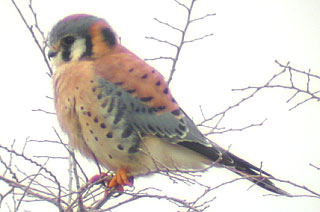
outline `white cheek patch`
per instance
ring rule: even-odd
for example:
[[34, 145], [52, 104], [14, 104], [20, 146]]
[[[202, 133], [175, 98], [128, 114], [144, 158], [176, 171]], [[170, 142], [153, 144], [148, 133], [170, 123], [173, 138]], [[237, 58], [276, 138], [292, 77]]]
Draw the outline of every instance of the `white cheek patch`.
[[[72, 46], [71, 45], [70, 54], [70, 61], [78, 61], [83, 54], [85, 53], [86, 49], [86, 43], [85, 39], [81, 38], [83, 39], [76, 39]], [[58, 66], [64, 63], [66, 63], [66, 61], [64, 60], [62, 55], [63, 51], [59, 51], [59, 52], [56, 57], [52, 58], [51, 64], [54, 66]]]
[[72, 61], [75, 61], [80, 59], [80, 58], [86, 50], [86, 48], [85, 39], [76, 39], [71, 48], [71, 53], [70, 57]]

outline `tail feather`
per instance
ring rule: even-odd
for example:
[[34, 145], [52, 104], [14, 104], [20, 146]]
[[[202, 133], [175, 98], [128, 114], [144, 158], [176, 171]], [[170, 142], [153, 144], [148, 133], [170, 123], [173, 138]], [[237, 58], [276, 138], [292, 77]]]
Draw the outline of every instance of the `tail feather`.
[[186, 142], [180, 142], [179, 144], [185, 147], [201, 154], [209, 158], [214, 162], [219, 164], [228, 169], [241, 176], [246, 178], [250, 181], [259, 186], [267, 190], [280, 195], [290, 196], [290, 194], [283, 190], [275, 186], [273, 182], [271, 182], [269, 178], [272, 178], [272, 175], [264, 171], [248, 162], [225, 150], [217, 146], [209, 147], [203, 145], [199, 143], [184, 141]]
[[[266, 172], [244, 160], [240, 158], [229, 152], [225, 152], [222, 157], [227, 157], [228, 158], [228, 164], [224, 164], [226, 160], [222, 159], [220, 163], [230, 170], [239, 175], [246, 178], [247, 179], [257, 185], [267, 190], [277, 194], [288, 196], [290, 196], [291, 195], [287, 192], [279, 188], [268, 178], [272, 178], [272, 175]], [[233, 164], [230, 164], [230, 158], [233, 162]]]

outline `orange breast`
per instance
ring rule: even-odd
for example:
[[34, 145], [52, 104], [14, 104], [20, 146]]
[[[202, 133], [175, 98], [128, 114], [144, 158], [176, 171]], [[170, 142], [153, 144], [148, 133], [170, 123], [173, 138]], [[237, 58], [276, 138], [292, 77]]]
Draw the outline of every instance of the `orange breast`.
[[62, 65], [56, 68], [53, 78], [54, 91], [55, 99], [55, 104], [57, 115], [58, 120], [63, 130], [67, 133], [71, 143], [75, 148], [80, 150], [81, 153], [90, 158], [92, 158], [93, 154], [84, 141], [79, 120], [78, 112], [76, 107], [77, 103], [80, 99], [87, 98], [88, 101], [88, 96], [84, 95], [84, 91], [88, 88], [88, 82], [93, 76], [92, 72], [87, 71], [91, 65], [91, 62], [70, 62], [70, 63]]

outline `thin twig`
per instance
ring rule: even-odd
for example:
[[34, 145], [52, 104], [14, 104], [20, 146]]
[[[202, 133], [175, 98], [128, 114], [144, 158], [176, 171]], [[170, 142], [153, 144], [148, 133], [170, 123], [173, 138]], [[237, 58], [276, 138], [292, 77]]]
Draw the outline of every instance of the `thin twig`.
[[[41, 53], [49, 71], [49, 73], [47, 73], [49, 76], [50, 77], [52, 76], [53, 72], [50, 65], [48, 60], [46, 54], [45, 50], [46, 46], [42, 47], [40, 44], [38, 39], [33, 30], [33, 26], [27, 22], [23, 14], [22, 13], [14, 0], [11, 0], [12, 3], [16, 9], [25, 25], [29, 31], [33, 38], [37, 46]], [[31, 7], [32, 1], [30, 0], [29, 3], [29, 8], [30, 8], [35, 20], [37, 30], [40, 32], [42, 32], [38, 26], [38, 23], [36, 13], [34, 13], [32, 6]], [[45, 43], [45, 41], [42, 42]]]

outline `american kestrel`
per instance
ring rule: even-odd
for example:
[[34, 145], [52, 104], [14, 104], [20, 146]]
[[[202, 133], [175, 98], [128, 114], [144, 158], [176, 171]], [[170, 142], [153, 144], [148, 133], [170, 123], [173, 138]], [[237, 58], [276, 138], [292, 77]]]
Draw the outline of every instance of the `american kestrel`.
[[173, 97], [167, 83], [162, 75], [156, 70], [119, 43], [116, 34], [108, 23], [103, 19], [91, 15], [81, 14], [75, 14], [67, 17], [57, 23], [50, 32], [48, 57], [52, 60], [55, 71], [53, 76], [54, 96], [57, 115], [62, 128], [67, 134], [72, 145], [86, 157], [97, 160], [102, 166], [116, 173], [114, 177], [109, 184], [110, 187], [128, 184], [128, 176], [138, 176], [161, 171], [178, 171], [203, 170], [211, 166], [224, 167], [244, 177], [267, 190], [282, 195], [288, 195], [285, 191], [278, 188], [268, 179], [271, 175], [261, 170], [257, 167], [234, 155], [206, 139], [193, 122], [179, 106]]

